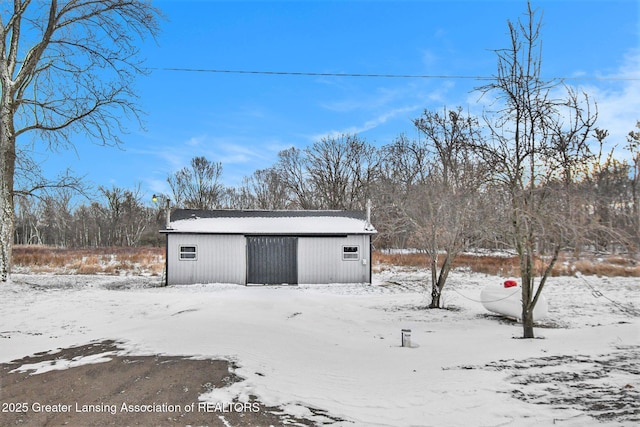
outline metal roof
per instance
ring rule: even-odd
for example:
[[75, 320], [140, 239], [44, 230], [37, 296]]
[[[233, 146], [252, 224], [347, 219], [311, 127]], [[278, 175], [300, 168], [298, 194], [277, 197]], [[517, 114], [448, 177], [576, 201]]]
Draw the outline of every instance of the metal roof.
[[164, 233], [198, 233], [221, 234], [258, 234], [315, 235], [374, 234], [378, 231], [368, 222], [364, 212], [356, 211], [324, 210], [208, 210], [178, 209], [171, 214], [171, 221], [168, 229], [160, 231]]

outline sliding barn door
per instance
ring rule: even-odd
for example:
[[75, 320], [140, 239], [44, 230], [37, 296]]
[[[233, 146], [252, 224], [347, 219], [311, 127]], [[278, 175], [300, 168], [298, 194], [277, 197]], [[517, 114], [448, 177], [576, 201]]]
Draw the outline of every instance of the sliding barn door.
[[247, 238], [247, 283], [252, 284], [297, 284], [297, 237], [273, 236], [251, 236]]

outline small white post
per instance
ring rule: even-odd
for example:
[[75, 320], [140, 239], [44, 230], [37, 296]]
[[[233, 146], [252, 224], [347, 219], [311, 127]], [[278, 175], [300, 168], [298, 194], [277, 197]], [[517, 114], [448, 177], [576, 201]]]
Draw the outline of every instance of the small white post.
[[409, 329], [402, 329], [401, 333], [402, 339], [402, 347], [411, 347], [411, 330]]

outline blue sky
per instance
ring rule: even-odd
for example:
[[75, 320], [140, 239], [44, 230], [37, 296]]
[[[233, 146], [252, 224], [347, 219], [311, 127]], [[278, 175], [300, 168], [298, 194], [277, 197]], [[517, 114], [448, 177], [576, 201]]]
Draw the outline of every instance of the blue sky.
[[[167, 192], [166, 176], [187, 165], [192, 157], [201, 156], [223, 163], [225, 184], [237, 185], [253, 171], [273, 165], [279, 151], [294, 146], [303, 148], [331, 133], [355, 133], [381, 147], [401, 133], [416, 137], [411, 121], [425, 109], [461, 106], [479, 114], [478, 94], [472, 91], [483, 82], [464, 78], [392, 78], [300, 76], [171, 71], [166, 68], [229, 70], [449, 76], [490, 76], [495, 73], [496, 59], [493, 50], [508, 46], [507, 21], [521, 18], [526, 9], [525, 0], [481, 1], [268, 1], [160, 0], [154, 2], [168, 18], [156, 43], [145, 43], [142, 51], [152, 72], [136, 82], [141, 108], [146, 112], [144, 132], [132, 123], [121, 148], [94, 146], [78, 135], [74, 140], [76, 150], [48, 154], [42, 166], [50, 176], [68, 167], [97, 186], [132, 188], [139, 184], [147, 199], [154, 193]], [[544, 13], [543, 42], [543, 74], [548, 77], [581, 78], [567, 82], [587, 91], [599, 104], [599, 127], [610, 130], [609, 142], [624, 147], [626, 135], [640, 118], [640, 2], [633, 0], [533, 1], [533, 6]]]

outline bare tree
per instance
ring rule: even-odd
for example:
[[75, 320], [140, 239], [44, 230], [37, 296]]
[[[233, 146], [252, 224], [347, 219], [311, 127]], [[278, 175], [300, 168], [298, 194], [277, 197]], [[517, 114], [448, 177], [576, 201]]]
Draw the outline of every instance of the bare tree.
[[366, 200], [371, 197], [371, 190], [380, 172], [380, 157], [375, 147], [356, 135], [343, 135], [339, 137], [325, 137], [303, 150], [293, 147], [279, 153], [279, 160], [274, 169], [278, 175], [278, 192], [285, 188], [292, 206], [301, 209], [365, 209]]
[[47, 195], [41, 199], [40, 225], [42, 229], [43, 242], [47, 244], [59, 247], [68, 247], [71, 240], [71, 231], [73, 227], [71, 219], [73, 210], [72, 202], [73, 196], [72, 191], [63, 187]]
[[[498, 62], [497, 74], [492, 82], [478, 89], [486, 96], [494, 95], [498, 109], [494, 114], [486, 113], [486, 122], [490, 132], [490, 141], [474, 147], [493, 168], [495, 184], [501, 186], [506, 195], [512, 244], [519, 256], [522, 287], [522, 310], [523, 334], [525, 338], [534, 338], [533, 311], [559, 254], [566, 224], [565, 219], [571, 204], [551, 204], [554, 185], [561, 176], [568, 177], [573, 169], [590, 158], [587, 142], [597, 116], [592, 110], [592, 104], [586, 94], [578, 94], [555, 80], [546, 81], [541, 78], [541, 22], [529, 3], [525, 19], [516, 23], [509, 22], [510, 47], [496, 51]], [[534, 259], [542, 255], [539, 250], [542, 246], [552, 248], [537, 283]], [[567, 96], [556, 98], [556, 93], [564, 89]]]
[[[632, 198], [630, 192], [630, 167], [626, 161], [620, 161], [614, 157], [614, 149], [604, 152], [605, 139], [608, 135], [607, 131], [595, 128], [595, 137], [599, 145], [599, 149], [582, 175], [578, 184], [579, 188], [580, 208], [575, 210], [581, 217], [579, 233], [582, 237], [582, 245], [586, 247], [592, 247], [597, 251], [615, 251], [618, 247], [627, 246], [633, 233]], [[570, 224], [576, 225], [576, 218], [572, 216]], [[566, 195], [568, 199], [575, 196], [573, 192]]]
[[147, 0], [52, 0], [46, 1], [14, 0], [12, 7], [6, 4], [1, 8], [0, 35], [0, 254], [0, 281], [7, 281], [11, 267], [11, 252], [14, 223], [14, 181], [18, 156], [25, 156], [26, 133], [35, 133], [38, 139], [52, 148], [71, 145], [73, 133], [80, 132], [100, 144], [116, 144], [120, 142], [118, 135], [123, 130], [123, 115], [138, 118], [138, 109], [134, 103], [133, 78], [143, 71], [136, 44], [137, 40], [158, 33], [159, 12]]
[[322, 207], [328, 209], [364, 209], [368, 198], [370, 198], [370, 190], [379, 173], [380, 162], [377, 150], [357, 135], [346, 134], [339, 137], [325, 137], [305, 150], [306, 158], [306, 165], [311, 186]]
[[273, 168], [258, 170], [252, 175], [244, 180], [242, 191], [247, 194], [251, 201], [249, 202], [250, 206], [245, 206], [245, 208], [276, 210], [287, 209], [290, 205], [290, 198], [286, 186], [277, 170]]
[[114, 186], [110, 189], [101, 186], [99, 190], [106, 199], [106, 207], [105, 211], [107, 219], [106, 240], [106, 245], [123, 246], [135, 246], [139, 241], [144, 231], [151, 221], [153, 214], [152, 210], [143, 205], [142, 199], [139, 186], [133, 190], [129, 190]]
[[222, 175], [222, 164], [219, 162], [212, 162], [204, 157], [196, 157], [191, 160], [190, 167], [185, 167], [171, 175], [167, 179], [173, 194], [173, 199], [176, 205], [187, 208], [196, 209], [215, 209], [220, 208], [223, 204], [223, 199], [225, 195], [225, 189], [221, 181]]
[[16, 212], [16, 218], [15, 237], [14, 241], [19, 244], [41, 244], [43, 243], [38, 224], [40, 216], [34, 199], [29, 197], [17, 195], [16, 200], [17, 207]]
[[473, 144], [479, 144], [480, 136], [477, 119], [464, 114], [461, 108], [449, 111], [445, 108], [442, 113], [427, 110], [413, 122], [423, 138], [419, 141], [411, 141], [403, 137], [398, 139], [384, 150], [386, 154], [384, 174], [390, 184], [387, 189], [389, 207], [396, 212], [392, 215], [403, 219], [399, 222], [410, 234], [408, 240], [429, 255], [431, 274], [431, 308], [442, 308], [442, 292], [456, 257], [480, 236], [477, 218], [483, 185], [486, 181], [486, 171], [470, 149]]
[[79, 206], [74, 212], [74, 247], [99, 247], [102, 243], [101, 228], [103, 223], [105, 223], [106, 211], [96, 201], [88, 206], [84, 205]]
[[413, 233], [413, 225], [404, 213], [402, 200], [406, 200], [410, 189], [424, 184], [429, 173], [430, 167], [428, 160], [429, 156], [426, 145], [414, 140], [409, 139], [405, 134], [399, 134], [392, 143], [382, 147], [380, 175], [376, 182], [372, 198], [375, 207], [374, 216], [376, 227], [379, 233], [375, 240], [384, 246], [395, 248], [406, 248]]
[[626, 148], [631, 155], [632, 164], [631, 183], [631, 191], [633, 211], [632, 219], [633, 227], [633, 233], [635, 242], [636, 250], [640, 249], [640, 121], [637, 121], [636, 126], [637, 131], [630, 131], [627, 137], [628, 144]]
[[303, 151], [294, 147], [281, 151], [278, 155], [279, 159], [275, 167], [281, 181], [289, 194], [289, 198], [292, 202], [292, 206], [299, 209], [315, 209], [319, 207], [318, 202], [311, 186], [307, 169], [306, 160], [303, 154]]
[[[432, 169], [429, 173], [423, 196], [418, 199], [423, 201], [424, 213], [420, 229], [425, 248], [431, 260], [431, 308], [441, 308], [441, 295], [454, 262], [459, 253], [474, 243], [481, 235], [477, 218], [482, 197], [483, 186], [487, 180], [487, 168], [473, 154], [469, 147], [480, 143], [481, 136], [476, 118], [463, 114], [461, 106], [455, 110], [444, 109], [442, 114], [432, 111], [425, 111], [422, 116], [413, 122], [425, 138], [425, 142], [432, 153]], [[440, 264], [441, 253], [443, 258]]]

